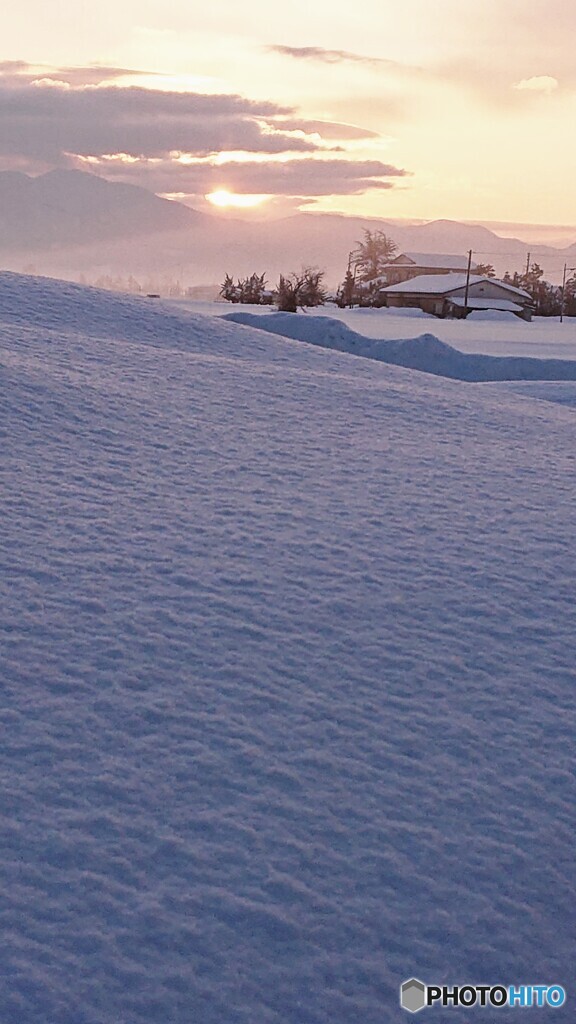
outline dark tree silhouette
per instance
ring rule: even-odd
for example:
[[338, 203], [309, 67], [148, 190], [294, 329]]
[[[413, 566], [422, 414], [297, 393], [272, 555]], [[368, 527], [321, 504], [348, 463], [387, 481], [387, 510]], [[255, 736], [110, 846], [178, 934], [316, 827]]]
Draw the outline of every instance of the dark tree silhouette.
[[473, 274], [490, 278], [495, 278], [496, 274], [495, 269], [493, 265], [489, 263], [477, 263]]
[[322, 285], [322, 281], [324, 277], [324, 271], [320, 271], [316, 268], [306, 267], [298, 274], [292, 273], [287, 276], [280, 275], [277, 290], [278, 298], [277, 303], [279, 311], [296, 312], [299, 307], [315, 307], [326, 302], [327, 294]]
[[226, 300], [234, 303], [261, 304], [264, 299], [265, 287], [266, 285], [265, 274], [259, 275], [254, 273], [249, 277], [242, 279], [238, 279], [235, 285], [230, 274], [226, 274], [225, 279], [220, 289], [220, 296]]
[[357, 279], [361, 282], [368, 282], [382, 276], [386, 266], [394, 257], [398, 248], [397, 244], [381, 230], [364, 229], [364, 242], [357, 242], [356, 247], [352, 252], [352, 262], [356, 269]]

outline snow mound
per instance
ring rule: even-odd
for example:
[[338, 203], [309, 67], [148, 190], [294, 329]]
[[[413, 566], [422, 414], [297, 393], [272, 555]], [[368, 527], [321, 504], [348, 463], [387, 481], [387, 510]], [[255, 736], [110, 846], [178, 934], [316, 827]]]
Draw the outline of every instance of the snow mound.
[[[398, 985], [412, 974], [431, 983], [571, 983], [574, 965], [574, 743], [576, 638], [574, 586], [573, 414], [559, 406], [521, 399], [500, 389], [466, 387], [240, 327], [86, 289], [0, 275], [0, 435], [3, 439], [0, 576], [2, 847], [1, 1019], [18, 1024], [389, 1024], [399, 1021]], [[449, 1021], [466, 1024], [470, 1011], [454, 1008]], [[439, 358], [443, 352], [429, 336], [420, 346]]]
[[395, 317], [398, 316], [402, 318], [413, 319], [435, 320], [436, 318], [431, 314], [427, 313], [423, 310], [415, 308], [408, 308], [397, 307], [383, 310], [385, 313]]
[[353, 331], [339, 320], [321, 316], [281, 313], [260, 316], [243, 312], [224, 314], [223, 319], [331, 349], [448, 378], [471, 382], [518, 380], [576, 380], [576, 360], [542, 359], [526, 356], [497, 356], [463, 353], [429, 333], [410, 339], [371, 339]]
[[488, 309], [484, 310], [476, 310], [469, 313], [466, 319], [470, 321], [483, 321], [508, 323], [517, 321], [518, 317], [513, 312], [504, 310], [495, 310]]
[[[5, 330], [30, 332], [39, 329], [72, 339], [76, 337], [114, 338], [120, 341], [195, 352], [209, 351], [216, 355], [229, 352], [229, 340], [236, 339], [237, 331], [221, 324], [217, 331], [207, 332], [208, 318], [192, 314], [170, 302], [154, 301], [144, 296], [133, 296], [46, 278], [21, 275], [10, 272], [0, 272], [0, 320]], [[261, 337], [251, 337], [250, 353], [263, 360], [273, 358], [274, 350], [267, 351]], [[237, 351], [236, 358], [246, 358], [249, 353]]]
[[429, 314], [418, 308], [409, 308], [397, 307], [393, 308], [383, 307], [358, 307], [356, 306], [349, 310], [346, 306], [345, 312], [353, 312], [354, 316], [379, 318], [398, 317], [406, 319], [413, 319], [438, 320], [433, 314]]

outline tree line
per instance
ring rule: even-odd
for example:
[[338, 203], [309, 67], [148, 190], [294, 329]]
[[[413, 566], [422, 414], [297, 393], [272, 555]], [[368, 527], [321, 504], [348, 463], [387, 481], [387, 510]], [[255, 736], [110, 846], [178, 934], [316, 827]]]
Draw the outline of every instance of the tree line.
[[274, 303], [280, 311], [296, 312], [298, 308], [309, 307], [316, 307], [325, 303], [329, 296], [323, 285], [325, 272], [313, 267], [304, 267], [299, 273], [295, 272], [285, 275], [281, 274], [274, 290], [267, 289], [265, 274], [254, 273], [248, 277], [234, 281], [228, 273], [220, 289], [220, 296], [226, 300], [235, 303], [262, 304], [270, 305]]
[[[265, 273], [255, 273], [235, 280], [227, 273], [220, 288], [220, 297], [234, 303], [275, 305], [278, 309], [293, 312], [302, 307], [316, 307], [330, 300], [342, 307], [382, 305], [381, 289], [387, 285], [387, 271], [391, 262], [398, 253], [398, 244], [383, 231], [365, 229], [363, 239], [356, 242], [349, 254], [347, 266], [343, 279], [334, 294], [329, 294], [324, 284], [325, 272], [315, 267], [305, 266], [299, 271], [280, 275], [275, 287], [269, 289]], [[526, 291], [531, 296], [536, 316], [557, 316], [563, 313], [567, 316], [576, 317], [576, 277], [573, 273], [565, 282], [564, 289], [545, 280], [542, 267], [533, 261], [524, 271], [506, 271], [502, 278], [503, 282]], [[91, 283], [106, 289], [137, 294], [163, 294], [172, 297], [194, 297], [195, 288], [186, 288], [179, 279], [165, 275], [138, 280], [134, 276], [102, 275]], [[491, 263], [477, 263], [473, 274], [494, 278], [497, 274]], [[82, 274], [79, 283], [89, 283]]]

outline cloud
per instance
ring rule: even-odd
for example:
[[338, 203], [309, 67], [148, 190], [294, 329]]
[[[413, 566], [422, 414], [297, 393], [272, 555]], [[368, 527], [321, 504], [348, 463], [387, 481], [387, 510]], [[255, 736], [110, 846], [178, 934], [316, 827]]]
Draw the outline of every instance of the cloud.
[[341, 49], [329, 49], [317, 46], [298, 47], [279, 44], [272, 44], [265, 47], [266, 51], [272, 53], [302, 61], [308, 61], [332, 65], [348, 63], [406, 74], [422, 74], [424, 69], [386, 58], [369, 56]]
[[[52, 167], [76, 167], [163, 193], [181, 192], [200, 196], [224, 188], [237, 193], [295, 197], [357, 194], [370, 190], [392, 188], [392, 180], [403, 176], [405, 171], [378, 160], [355, 160], [347, 156], [343, 146], [330, 143], [379, 138], [376, 133], [357, 125], [299, 117], [296, 109], [267, 100], [252, 100], [240, 95], [174, 91], [129, 84], [117, 85], [115, 79], [132, 73], [121, 68], [50, 68], [18, 62], [0, 63], [0, 166], [37, 174]], [[245, 154], [243, 159], [225, 159], [236, 152]]]
[[90, 85], [99, 85], [105, 82], [140, 76], [145, 74], [149, 77], [154, 77], [155, 73], [143, 72], [139, 70], [99, 65], [91, 65], [80, 67], [64, 67], [55, 69], [51, 66], [39, 64], [32, 64], [19, 60], [0, 62], [0, 83], [4, 85], [12, 84], [21, 86], [39, 81], [62, 83], [78, 87]]
[[379, 133], [359, 126], [323, 120], [293, 119], [283, 118], [275, 123], [285, 131], [301, 131], [308, 134], [312, 133], [320, 135], [325, 140], [363, 140], [380, 138]]
[[267, 51], [301, 60], [310, 60], [330, 64], [336, 64], [347, 62], [366, 64], [376, 66], [384, 65], [393, 67], [398, 66], [394, 61], [361, 55], [345, 50], [334, 50], [316, 46], [300, 47], [274, 44], [266, 47]]
[[523, 91], [541, 92], [548, 95], [554, 92], [559, 86], [559, 81], [554, 77], [548, 75], [532, 76], [531, 78], [523, 79], [513, 86], [514, 90]]
[[136, 157], [161, 158], [175, 151], [199, 155], [238, 150], [261, 153], [312, 152], [320, 148], [317, 142], [286, 131], [274, 119], [294, 113], [290, 108], [266, 101], [253, 101], [238, 95], [216, 95], [105, 85], [80, 87], [42, 77], [41, 81], [18, 84], [9, 73], [7, 82], [0, 75], [0, 156], [24, 158], [57, 165], [67, 162], [70, 155], [83, 156], [123, 153]]
[[154, 77], [154, 73], [116, 67], [95, 65], [83, 67], [66, 67], [42, 76], [58, 81], [62, 81], [74, 86], [98, 85], [106, 81], [115, 80], [132, 77], [138, 77], [145, 74], [149, 77]]
[[336, 195], [352, 195], [375, 189], [381, 190], [393, 187], [392, 179], [406, 176], [406, 171], [377, 160], [359, 161], [341, 158], [333, 159], [307, 157], [288, 160], [262, 161], [229, 161], [218, 165], [203, 161], [194, 163], [152, 162], [144, 166], [105, 163], [105, 174], [126, 182], [141, 183], [153, 191], [163, 193], [178, 191], [190, 195], [203, 195], [222, 189], [237, 193], [297, 197]]

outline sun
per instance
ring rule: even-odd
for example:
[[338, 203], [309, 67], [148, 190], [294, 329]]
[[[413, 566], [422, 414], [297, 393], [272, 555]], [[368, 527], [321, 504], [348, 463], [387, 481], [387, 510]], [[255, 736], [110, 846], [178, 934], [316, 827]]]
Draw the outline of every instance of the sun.
[[265, 195], [245, 194], [236, 194], [224, 189], [221, 189], [206, 195], [206, 199], [213, 205], [223, 208], [229, 207], [244, 208], [256, 207], [269, 198]]

